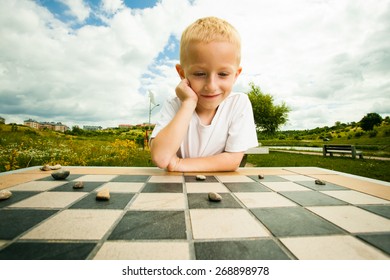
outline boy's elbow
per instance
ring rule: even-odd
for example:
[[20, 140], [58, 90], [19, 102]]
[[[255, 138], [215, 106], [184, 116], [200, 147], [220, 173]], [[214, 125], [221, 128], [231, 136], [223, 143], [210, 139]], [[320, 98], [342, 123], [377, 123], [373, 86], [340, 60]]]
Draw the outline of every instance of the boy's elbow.
[[160, 154], [162, 155], [158, 154], [152, 152], [151, 155], [152, 162], [158, 167], [164, 169], [166, 169], [168, 166], [170, 162], [170, 160], [166, 155]]
[[227, 167], [225, 171], [229, 172], [233, 172], [237, 170], [239, 168], [239, 164], [234, 164], [230, 165], [229, 167]]
[[168, 167], [169, 163], [169, 161], [163, 158], [153, 157], [152, 156], [152, 161], [156, 166], [160, 168], [165, 169]]
[[155, 148], [154, 146], [153, 148], [153, 142], [155, 141], [150, 141], [150, 145], [151, 155], [151, 159], [154, 164], [155, 165], [160, 168], [165, 169], [166, 169], [169, 163], [169, 161], [165, 155], [157, 152]]

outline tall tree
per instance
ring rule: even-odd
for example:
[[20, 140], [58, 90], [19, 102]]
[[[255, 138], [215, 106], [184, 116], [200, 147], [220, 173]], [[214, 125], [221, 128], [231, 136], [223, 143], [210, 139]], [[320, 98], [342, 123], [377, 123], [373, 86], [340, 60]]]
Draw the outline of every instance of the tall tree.
[[269, 94], [265, 94], [261, 91], [260, 87], [255, 85], [254, 83], [250, 83], [251, 89], [247, 94], [252, 104], [254, 116], [255, 123], [258, 131], [262, 131], [269, 134], [273, 134], [279, 129], [281, 125], [285, 124], [288, 120], [288, 113], [292, 110], [283, 102], [279, 105], [275, 105], [273, 96]]
[[375, 113], [369, 113], [365, 116], [364, 116], [360, 122], [360, 126], [364, 131], [368, 131], [373, 130], [374, 126], [379, 125], [381, 124], [383, 120], [382, 118], [379, 114]]

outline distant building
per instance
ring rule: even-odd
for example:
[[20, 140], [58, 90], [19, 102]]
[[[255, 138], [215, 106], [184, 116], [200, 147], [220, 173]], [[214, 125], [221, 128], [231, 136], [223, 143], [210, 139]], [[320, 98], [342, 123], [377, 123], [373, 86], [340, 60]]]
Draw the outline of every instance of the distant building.
[[65, 125], [60, 122], [54, 123], [56, 122], [38, 122], [32, 119], [29, 119], [24, 121], [24, 125], [36, 129], [41, 130], [45, 129], [62, 132], [69, 130], [69, 127]]
[[28, 126], [35, 129], [40, 129], [40, 123], [32, 119], [27, 119], [29, 120], [25, 120], [24, 123], [25, 126]]
[[134, 125], [128, 124], [121, 124], [117, 127], [122, 128], [124, 128], [131, 129], [135, 127]]
[[100, 126], [83, 126], [83, 130], [93, 131], [102, 130], [102, 127]]
[[0, 116], [0, 124], [5, 124], [5, 119], [4, 118]]
[[139, 128], [137, 129], [148, 127], [152, 128], [156, 125], [155, 124], [143, 123], [142, 124], [138, 124], [134, 125], [130, 124], [120, 124], [118, 127], [120, 128], [135, 129]]

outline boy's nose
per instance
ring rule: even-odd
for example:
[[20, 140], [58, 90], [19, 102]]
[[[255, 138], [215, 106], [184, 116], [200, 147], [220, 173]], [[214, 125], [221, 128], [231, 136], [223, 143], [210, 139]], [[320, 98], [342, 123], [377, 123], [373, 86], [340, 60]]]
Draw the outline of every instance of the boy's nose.
[[212, 92], [216, 91], [217, 87], [216, 79], [212, 76], [208, 77], [205, 87], [205, 90], [208, 92]]

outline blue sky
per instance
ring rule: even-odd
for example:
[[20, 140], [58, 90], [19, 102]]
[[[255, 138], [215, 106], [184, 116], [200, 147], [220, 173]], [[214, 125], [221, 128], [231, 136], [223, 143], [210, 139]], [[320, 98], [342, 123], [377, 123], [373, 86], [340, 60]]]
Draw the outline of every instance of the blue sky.
[[[211, 15], [226, 19], [236, 27], [242, 38], [242, 63], [243, 71], [234, 87], [235, 91], [247, 92], [252, 81], [265, 92], [273, 95], [276, 103], [284, 102], [292, 109], [288, 124], [281, 129], [308, 129], [327, 125], [332, 126], [336, 121], [347, 122], [358, 121], [369, 112], [376, 112], [384, 116], [390, 115], [390, 85], [388, 75], [390, 68], [390, 0], [369, 1], [359, 0], [296, 0], [292, 1], [276, 0], [162, 0], [158, 1], [108, 0], [15, 0], [0, 2], [0, 115], [10, 122], [22, 123], [26, 119], [62, 122], [69, 126], [98, 125], [105, 127], [115, 127], [122, 123], [133, 124], [147, 122], [149, 105], [148, 91], [152, 90], [159, 105], [174, 95], [179, 78], [174, 67], [179, 61], [179, 38], [184, 28], [198, 18]], [[152, 120], [157, 117], [160, 106], [153, 111]]]

